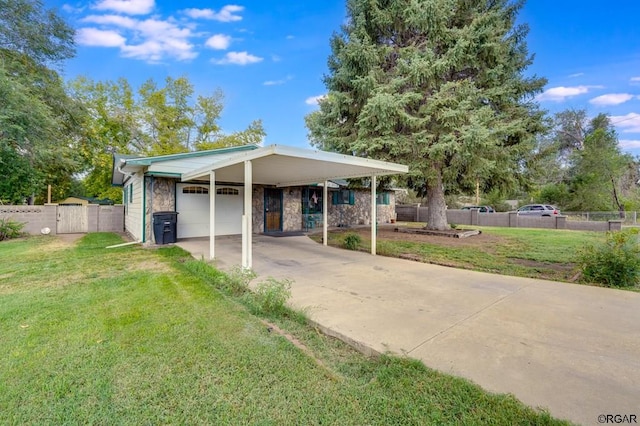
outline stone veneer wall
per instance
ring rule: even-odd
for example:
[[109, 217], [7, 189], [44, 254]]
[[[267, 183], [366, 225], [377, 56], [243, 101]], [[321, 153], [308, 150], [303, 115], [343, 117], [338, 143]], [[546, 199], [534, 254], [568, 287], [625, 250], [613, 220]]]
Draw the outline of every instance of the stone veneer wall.
[[145, 177], [146, 209], [145, 215], [146, 219], [146, 229], [145, 233], [147, 242], [154, 242], [153, 229], [153, 218], [152, 213], [163, 211], [174, 211], [176, 207], [176, 196], [175, 192], [176, 186], [176, 179], [156, 177]]
[[[368, 190], [355, 190], [355, 201], [354, 205], [333, 205], [331, 202], [331, 192], [330, 190], [329, 211], [329, 216], [328, 221], [330, 226], [371, 225], [371, 192]], [[392, 219], [395, 220], [395, 194], [389, 191], [389, 205], [377, 205], [377, 219], [378, 223], [390, 223]]]
[[252, 209], [253, 233], [264, 233], [264, 187], [262, 186], [254, 185], [252, 192]]
[[283, 211], [284, 216], [283, 219], [283, 231], [300, 231], [302, 228], [302, 188], [297, 187], [283, 189], [283, 204], [284, 202]]

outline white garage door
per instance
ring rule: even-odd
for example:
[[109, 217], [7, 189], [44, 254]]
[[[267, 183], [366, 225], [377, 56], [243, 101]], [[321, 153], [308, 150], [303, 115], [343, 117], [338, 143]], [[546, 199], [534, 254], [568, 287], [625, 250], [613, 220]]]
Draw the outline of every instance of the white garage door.
[[[177, 238], [203, 237], [209, 236], [209, 185], [179, 183], [176, 188], [177, 195], [176, 200], [176, 208], [179, 213], [177, 220]], [[243, 211], [243, 187], [216, 186], [216, 208], [215, 217], [216, 235], [224, 235], [241, 234], [241, 219]]]

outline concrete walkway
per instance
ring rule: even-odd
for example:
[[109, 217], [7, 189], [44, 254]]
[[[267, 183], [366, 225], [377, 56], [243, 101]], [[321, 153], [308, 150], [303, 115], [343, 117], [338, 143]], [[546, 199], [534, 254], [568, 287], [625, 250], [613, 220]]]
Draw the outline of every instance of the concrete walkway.
[[[260, 277], [288, 278], [294, 280], [291, 304], [303, 309], [319, 324], [379, 352], [389, 351], [420, 359], [431, 368], [470, 379], [489, 391], [513, 394], [529, 406], [547, 408], [552, 415], [586, 425], [596, 425], [600, 414], [635, 415], [640, 422], [640, 293], [467, 271], [321, 246], [305, 237], [280, 237], [254, 236], [253, 267]], [[216, 240], [217, 266], [224, 270], [241, 263], [240, 237], [224, 237]], [[208, 258], [208, 239], [183, 241], [178, 244], [198, 258]]]

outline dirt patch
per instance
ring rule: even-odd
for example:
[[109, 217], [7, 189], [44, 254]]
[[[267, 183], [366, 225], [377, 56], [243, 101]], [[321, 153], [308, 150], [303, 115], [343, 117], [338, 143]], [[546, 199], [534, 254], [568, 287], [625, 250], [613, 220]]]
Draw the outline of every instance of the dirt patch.
[[573, 271], [574, 273], [575, 266], [572, 264], [563, 264], [546, 262], [542, 262], [525, 259], [510, 258], [509, 261], [511, 263], [528, 267], [536, 269], [542, 272], [551, 270], [553, 271], [560, 272], [569, 277]]
[[[378, 226], [377, 240], [407, 241], [434, 244], [450, 247], [482, 247], [489, 248], [498, 243], [506, 240], [497, 236], [491, 236], [483, 233], [465, 238], [453, 238], [443, 232], [442, 235], [398, 232], [394, 231], [397, 226], [391, 225]], [[364, 238], [369, 238], [371, 234], [371, 230], [367, 227], [361, 228], [353, 228], [345, 230], [345, 232], [356, 232]], [[462, 232], [459, 230], [446, 231], [447, 234]]]

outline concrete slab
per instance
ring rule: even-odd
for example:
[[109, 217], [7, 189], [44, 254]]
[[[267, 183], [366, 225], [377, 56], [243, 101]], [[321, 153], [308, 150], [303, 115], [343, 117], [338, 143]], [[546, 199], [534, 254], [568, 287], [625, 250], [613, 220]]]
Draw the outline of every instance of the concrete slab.
[[[325, 247], [305, 237], [283, 237], [254, 236], [254, 270], [262, 277], [288, 278], [294, 281], [291, 304], [306, 311], [312, 319], [323, 326], [377, 351], [389, 351], [421, 359], [429, 367], [471, 379], [489, 391], [512, 394], [528, 405], [546, 408], [555, 416], [583, 424], [598, 424], [599, 414], [640, 415], [640, 293], [467, 271]], [[217, 266], [224, 270], [241, 263], [240, 237], [224, 237], [216, 240]], [[177, 243], [198, 257], [208, 258], [208, 239]]]

